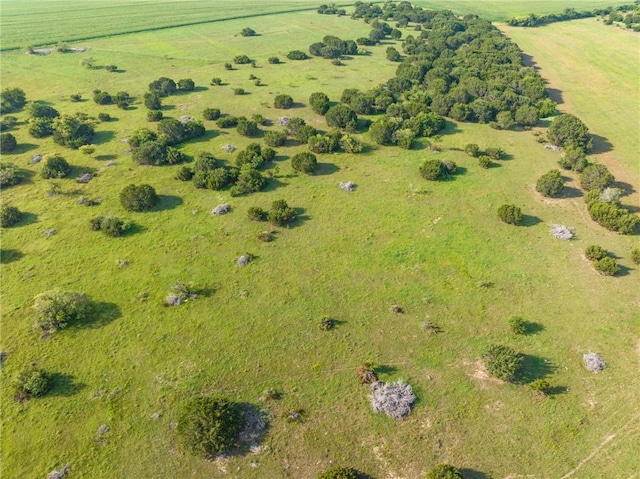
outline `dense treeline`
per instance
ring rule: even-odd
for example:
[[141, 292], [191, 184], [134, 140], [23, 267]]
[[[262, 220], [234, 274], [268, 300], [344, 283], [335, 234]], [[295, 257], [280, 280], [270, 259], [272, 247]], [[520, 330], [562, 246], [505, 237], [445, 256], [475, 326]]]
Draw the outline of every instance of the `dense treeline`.
[[552, 23], [599, 16], [608, 16], [607, 24], [617, 21], [624, 22], [629, 29], [634, 24], [640, 23], [640, 20], [634, 18], [634, 13], [628, 14], [628, 21], [622, 14], [622, 12], [635, 11], [635, 15], [637, 16], [638, 3], [613, 7], [611, 6], [604, 8], [582, 11], [577, 11], [573, 8], [566, 8], [560, 13], [554, 13], [543, 15], [530, 14], [525, 17], [517, 17], [511, 18], [508, 22], [509, 26], [532, 27], [536, 27]]

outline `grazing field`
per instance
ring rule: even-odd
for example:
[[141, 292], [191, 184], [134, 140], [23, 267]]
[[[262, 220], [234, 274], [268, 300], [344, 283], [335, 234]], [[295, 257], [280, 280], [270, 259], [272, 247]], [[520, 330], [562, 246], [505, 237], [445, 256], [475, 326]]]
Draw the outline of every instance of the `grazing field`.
[[[310, 177], [293, 172], [288, 158], [305, 148], [290, 140], [278, 149], [266, 190], [237, 198], [224, 191], [203, 190], [173, 178], [181, 166], [136, 166], [123, 140], [148, 123], [142, 97], [149, 83], [161, 76], [194, 79], [197, 90], [163, 99], [165, 117], [201, 116], [210, 106], [232, 115], [261, 114], [273, 122], [262, 130], [277, 130], [280, 116], [300, 116], [319, 129], [328, 130], [324, 119], [308, 107], [309, 94], [322, 90], [335, 102], [345, 88], [369, 89], [394, 75], [397, 65], [384, 57], [391, 40], [337, 66], [317, 57], [299, 62], [285, 59], [288, 50], [304, 49], [328, 34], [350, 39], [368, 34], [365, 22], [302, 11], [97, 39], [76, 44], [90, 49], [82, 53], [35, 55], [11, 52], [2, 54], [3, 87], [21, 86], [30, 100], [41, 100], [65, 113], [110, 114], [115, 120], [97, 124], [96, 151], [89, 156], [27, 135], [25, 111], [18, 113], [17, 151], [2, 157], [26, 171], [27, 181], [2, 191], [2, 201], [29, 213], [20, 225], [2, 230], [2, 315], [3, 385], [29, 363], [57, 373], [55, 389], [47, 397], [15, 402], [10, 388], [1, 388], [3, 477], [41, 477], [70, 463], [69, 477], [313, 478], [329, 465], [349, 465], [377, 478], [421, 479], [437, 462], [453, 462], [468, 477], [631, 477], [637, 470], [640, 339], [638, 269], [628, 257], [639, 238], [609, 232], [590, 220], [575, 175], [569, 174], [570, 193], [559, 199], [542, 198], [534, 191], [538, 176], [557, 166], [558, 154], [544, 149], [531, 131], [496, 131], [485, 125], [449, 122], [435, 154], [422, 139], [413, 150], [375, 146], [367, 133], [357, 135], [368, 146], [362, 154], [319, 154], [319, 171]], [[189, 456], [179, 446], [175, 429], [181, 401], [202, 393], [216, 393], [264, 409], [271, 419], [259, 448], [210, 461]], [[94, 318], [43, 339], [33, 325], [32, 297], [54, 287], [85, 292], [99, 305]], [[418, 401], [407, 419], [398, 421], [371, 412], [368, 387], [359, 384], [354, 371], [364, 361], [374, 361], [382, 381], [406, 380], [413, 386]], [[582, 96], [582, 84], [562, 84], [565, 103], [616, 148], [634, 148], [624, 129], [602, 130], [591, 115], [608, 107], [610, 98], [627, 94], [628, 69], [609, 70], [610, 96]], [[478, 358], [490, 343], [506, 344], [524, 354], [528, 379], [548, 378], [555, 392], [542, 400], [525, 386], [491, 380]], [[62, 153], [78, 171], [89, 169], [98, 174], [88, 185], [59, 179], [60, 193], [49, 196], [53, 181], [39, 178], [41, 165], [29, 162], [33, 154]], [[220, 150], [226, 143], [242, 148], [253, 141], [205, 120], [206, 135], [179, 146], [190, 157], [203, 150], [232, 165], [236, 155]], [[255, 236], [269, 226], [246, 219], [249, 206], [266, 208], [282, 198], [301, 214], [291, 228], [276, 228], [275, 241], [262, 243]], [[129, 183], [150, 183], [161, 197], [157, 209], [144, 213], [125, 212], [117, 196]], [[618, 256], [624, 272], [615, 278], [600, 276], [584, 257], [584, 248], [596, 243]], [[463, 172], [448, 182], [426, 182], [417, 169], [427, 157], [454, 160]], [[114, 214], [135, 222], [134, 231], [122, 238], [109, 238], [88, 228], [91, 217]], [[169, 287], [178, 280], [194, 282], [203, 292], [197, 300], [172, 308], [161, 305]], [[509, 158], [484, 170], [462, 150], [467, 143], [504, 148]], [[127, 110], [91, 102], [92, 90], [128, 91], [136, 100]], [[523, 227], [504, 225], [495, 212], [505, 202], [517, 203], [526, 215]], [[609, 367], [597, 376], [583, 368], [582, 354], [600, 352]], [[548, 235], [553, 222], [575, 227], [576, 237], [564, 243]], [[534, 326], [529, 335], [510, 334], [507, 319], [518, 314]], [[291, 111], [273, 109], [275, 95], [289, 93], [296, 103]], [[80, 67], [81, 60], [92, 57], [97, 65], [117, 64], [117, 73]], [[223, 64], [244, 53], [258, 62], [225, 70]], [[318, 326], [323, 315], [338, 319], [336, 329], [323, 332]], [[544, 73], [553, 50], [532, 55]], [[212, 217], [210, 210], [222, 202], [231, 204], [230, 214]], [[76, 203], [80, 195], [102, 199], [99, 205], [87, 208]], [[279, 399], [259, 401], [267, 387], [282, 393]], [[256, 258], [240, 269], [234, 260], [247, 252]], [[350, 194], [337, 188], [345, 180], [358, 185]], [[255, 28], [260, 37], [240, 37], [243, 27]], [[424, 324], [435, 323], [443, 332], [431, 335]], [[564, 52], [563, 60], [579, 63], [575, 52]], [[301, 411], [301, 421], [286, 420], [291, 411]], [[211, 77], [221, 77], [223, 86], [210, 86]], [[75, 104], [68, 99], [77, 92], [85, 99]], [[268, 64], [270, 56], [281, 57], [283, 64]], [[630, 161], [620, 160], [621, 171], [629, 171]], [[240, 97], [231, 93], [239, 86], [248, 92]], [[46, 238], [41, 232], [55, 228], [58, 234]], [[389, 312], [392, 305], [402, 306], [403, 314]], [[535, 29], [540, 36], [556, 26]], [[284, 7], [309, 3], [281, 2]]]
[[576, 115], [584, 121], [595, 135], [594, 150], [595, 158], [609, 167], [616, 177], [632, 186], [633, 194], [626, 199], [636, 207], [640, 207], [640, 198], [637, 188], [639, 177], [638, 151], [640, 151], [640, 138], [637, 133], [640, 129], [640, 87], [638, 83], [638, 52], [640, 48], [640, 35], [614, 27], [607, 26], [593, 19], [584, 19], [545, 26], [542, 30], [501, 26], [502, 31], [520, 46], [547, 81], [549, 86], [557, 95], [561, 110]]

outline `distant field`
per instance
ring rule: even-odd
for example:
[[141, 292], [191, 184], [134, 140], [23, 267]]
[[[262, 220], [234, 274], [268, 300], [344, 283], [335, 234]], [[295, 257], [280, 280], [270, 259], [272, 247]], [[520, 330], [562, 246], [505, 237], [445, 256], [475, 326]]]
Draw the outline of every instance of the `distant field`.
[[637, 158], [640, 147], [640, 94], [638, 54], [640, 50], [640, 35], [598, 22], [594, 18], [558, 23], [535, 29], [501, 26], [502, 31], [520, 46], [540, 72], [561, 102], [559, 109], [576, 115], [583, 120], [595, 135], [594, 150], [596, 159], [608, 165], [618, 179], [632, 185], [635, 193], [628, 199], [636, 206], [640, 206], [640, 165]]
[[[198, 90], [163, 100], [165, 117], [191, 115], [200, 120], [207, 106], [235, 115], [262, 114], [273, 122], [263, 130], [277, 130], [280, 116], [300, 116], [319, 129], [328, 130], [325, 121], [307, 106], [310, 93], [323, 91], [336, 102], [345, 88], [368, 89], [391, 77], [398, 65], [384, 59], [388, 42], [337, 66], [318, 58], [297, 62], [284, 59], [288, 50], [305, 49], [328, 33], [350, 39], [366, 34], [370, 27], [359, 21], [302, 11], [85, 41], [88, 52], [37, 56], [8, 51], [2, 55], [2, 87], [23, 87], [29, 100], [45, 100], [63, 113], [111, 114], [116, 120], [97, 124], [96, 152], [91, 157], [27, 135], [26, 112], [18, 113], [18, 151], [2, 157], [29, 173], [26, 183], [2, 190], [2, 199], [31, 214], [20, 226], [2, 230], [1, 350], [9, 352], [1, 372], [3, 478], [39, 478], [70, 463], [70, 478], [311, 479], [331, 464], [350, 465], [376, 478], [421, 479], [436, 462], [451, 462], [464, 470], [466, 479], [511, 477], [593, 479], [631, 477], [637, 472], [640, 342], [638, 268], [628, 258], [639, 237], [612, 234], [589, 219], [574, 175], [568, 174], [572, 196], [547, 200], [534, 193], [538, 176], [557, 166], [558, 154], [543, 149], [531, 131], [498, 131], [479, 124], [449, 123], [440, 143], [443, 152], [431, 153], [422, 141], [412, 150], [374, 146], [367, 133], [358, 136], [369, 147], [362, 155], [322, 154], [316, 176], [294, 174], [288, 158], [307, 147], [288, 141], [267, 171], [273, 176], [265, 191], [237, 198], [224, 191], [201, 190], [173, 178], [180, 167], [142, 167], [134, 164], [124, 141], [137, 128], [150, 127], [141, 98], [150, 81], [162, 76], [194, 79]], [[181, 451], [174, 430], [181, 401], [200, 393], [217, 393], [267, 409], [271, 423], [258, 451], [214, 461], [196, 459]], [[30, 306], [33, 296], [52, 287], [83, 291], [100, 304], [102, 314], [42, 341], [34, 328]], [[591, 77], [560, 85], [566, 106], [584, 112], [587, 125], [617, 148], [634, 148], [626, 121], [613, 131], [596, 122], [594, 115], [628, 93], [630, 68], [613, 69], [601, 58], [594, 72], [607, 69], [608, 96], [580, 93]], [[530, 373], [545, 377], [561, 392], [542, 401], [524, 386], [500, 383], [486, 377], [477, 358], [489, 343], [505, 343], [526, 354]], [[416, 390], [418, 402], [408, 419], [399, 422], [370, 412], [367, 387], [359, 385], [354, 370], [367, 359], [378, 364], [382, 381], [407, 380]], [[64, 375], [52, 395], [23, 403], [15, 402], [7, 385], [20, 368], [33, 363]], [[76, 167], [93, 168], [99, 175], [86, 185], [59, 179], [63, 194], [49, 196], [52, 181], [42, 179], [31, 155], [59, 151]], [[298, 208], [302, 218], [291, 228], [277, 228], [275, 242], [261, 243], [255, 236], [269, 225], [247, 221], [249, 206], [267, 207], [279, 198]], [[187, 154], [209, 151], [231, 165], [236, 156], [220, 150], [227, 143], [241, 148], [254, 141], [205, 121], [207, 134], [180, 147]], [[565, 63], [582, 68], [576, 56], [589, 47], [621, 64], [617, 33], [593, 22], [597, 33], [570, 52], [557, 49]], [[126, 184], [150, 182], [163, 198], [156, 212], [126, 213], [117, 196]], [[586, 246], [597, 243], [619, 256], [624, 273], [614, 278], [599, 276], [582, 254]], [[136, 222], [137, 232], [116, 240], [88, 230], [90, 217], [115, 214]], [[417, 171], [426, 158], [450, 159], [463, 171], [452, 182], [426, 182]], [[175, 309], [161, 306], [168, 287], [177, 280], [192, 281], [208, 293]], [[510, 158], [486, 171], [461, 150], [470, 142], [503, 148]], [[114, 93], [124, 89], [137, 99], [128, 110], [96, 105], [90, 98], [96, 88]], [[525, 227], [510, 227], [497, 221], [496, 208], [507, 201], [519, 205], [527, 216]], [[551, 27], [510, 32], [525, 51], [537, 52], [534, 36], [556, 31]], [[516, 314], [538, 326], [534, 334], [516, 337], [507, 331], [507, 317]], [[592, 350], [601, 353], [610, 367], [596, 376], [584, 370], [581, 355]], [[552, 222], [575, 227], [576, 239], [564, 243], [549, 236]], [[227, 72], [222, 65], [240, 53], [257, 59], [257, 69], [245, 64]], [[287, 111], [272, 108], [275, 94], [289, 93], [299, 105]], [[117, 64], [119, 73], [81, 68], [80, 61], [90, 57], [99, 65]], [[327, 314], [341, 321], [335, 331], [319, 331], [319, 319]], [[532, 54], [545, 76], [553, 50]], [[75, 204], [80, 195], [102, 198], [102, 204], [89, 208]], [[257, 400], [268, 387], [283, 393], [281, 399], [264, 403]], [[247, 251], [257, 256], [245, 269], [236, 268], [234, 260]], [[228, 201], [232, 213], [213, 218], [211, 208]], [[2, 2], [3, 42], [6, 5], [16, 8], [37, 2]], [[303, 409], [302, 422], [287, 422], [287, 411]], [[259, 2], [263, 9], [310, 2]], [[353, 193], [342, 192], [336, 185], [347, 180], [357, 183]], [[428, 321], [439, 325], [443, 333], [430, 335], [422, 327]], [[261, 37], [240, 37], [242, 27], [254, 27]], [[109, 425], [109, 433], [99, 442], [95, 433], [101, 424]], [[526, 2], [485, 2], [503, 9]], [[225, 2], [236, 14], [248, 4]], [[280, 66], [266, 63], [275, 54], [285, 61]], [[246, 88], [248, 95], [232, 96], [234, 87]], [[211, 77], [223, 78], [224, 86], [210, 86]], [[59, 233], [46, 239], [41, 231], [53, 228]], [[71, 103], [72, 93], [81, 93], [85, 101]], [[405, 314], [390, 313], [393, 304], [403, 307]], [[264, 86], [255, 86], [249, 75], [259, 76]], [[52, 16], [56, 3], [44, 2]]]

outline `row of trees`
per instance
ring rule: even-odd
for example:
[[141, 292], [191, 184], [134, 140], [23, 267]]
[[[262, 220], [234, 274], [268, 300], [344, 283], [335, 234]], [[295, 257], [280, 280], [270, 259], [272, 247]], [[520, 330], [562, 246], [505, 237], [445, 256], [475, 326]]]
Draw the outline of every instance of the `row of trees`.
[[[528, 27], [536, 27], [552, 23], [599, 16], [608, 16], [611, 22], [618, 21], [623, 21], [622, 12], [626, 12], [632, 10], [637, 10], [638, 4], [628, 4], [614, 7], [610, 6], [603, 8], [598, 8], [591, 10], [577, 11], [573, 8], [566, 8], [560, 13], [553, 13], [542, 15], [538, 15], [532, 13], [524, 17], [513, 17], [506, 22], [511, 26]], [[634, 23], [639, 23], [640, 20], [636, 21], [630, 20], [628, 27]]]

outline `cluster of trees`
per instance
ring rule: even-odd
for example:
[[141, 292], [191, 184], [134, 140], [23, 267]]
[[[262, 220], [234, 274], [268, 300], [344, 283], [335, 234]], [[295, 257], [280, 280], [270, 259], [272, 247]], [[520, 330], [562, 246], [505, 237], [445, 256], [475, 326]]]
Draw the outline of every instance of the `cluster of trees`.
[[118, 92], [113, 96], [106, 92], [97, 89], [93, 91], [93, 101], [97, 104], [102, 105], [106, 105], [115, 103], [119, 108], [123, 109], [127, 109], [129, 105], [133, 102], [133, 99], [127, 92], [123, 91]]
[[444, 180], [449, 178], [456, 174], [457, 170], [457, 165], [452, 161], [433, 159], [426, 160], [420, 167], [420, 173], [423, 178], [433, 181]]
[[598, 245], [590, 245], [585, 250], [585, 256], [588, 260], [592, 261], [595, 269], [602, 274], [608, 276], [613, 276], [619, 272], [620, 268], [615, 258], [609, 255], [605, 249]]
[[341, 16], [346, 15], [346, 10], [344, 9], [337, 8], [335, 4], [334, 3], [327, 5], [328, 4], [323, 4], [318, 7], [317, 12], [318, 13], [320, 14], [335, 15]]
[[327, 35], [322, 40], [322, 42], [317, 42], [310, 45], [309, 51], [312, 56], [316, 56], [328, 59], [334, 59], [339, 58], [344, 55], [356, 55], [358, 52], [358, 46], [356, 42], [352, 40], [343, 40], [335, 36]]
[[29, 126], [28, 130], [31, 135], [36, 138], [43, 138], [52, 135], [55, 143], [74, 149], [78, 149], [79, 147], [90, 143], [95, 133], [93, 126], [86, 114], [79, 112], [73, 115], [66, 114], [61, 116], [54, 108], [47, 106], [33, 103], [30, 109], [31, 117], [28, 121]]
[[182, 163], [186, 159], [185, 155], [173, 147], [183, 142], [204, 135], [206, 130], [201, 121], [190, 119], [184, 122], [169, 118], [159, 119], [157, 126], [157, 133], [145, 127], [137, 130], [129, 137], [129, 143], [134, 160], [139, 164], [159, 166]]
[[102, 231], [106, 236], [113, 237], [119, 237], [124, 236], [126, 232], [131, 228], [131, 224], [121, 218], [114, 216], [110, 216], [104, 217], [100, 216], [91, 219], [89, 223], [91, 231]]
[[[536, 27], [552, 23], [592, 17], [601, 16], [608, 16], [606, 22], [610, 24], [616, 21], [623, 21], [622, 12], [633, 10], [638, 8], [638, 4], [629, 4], [614, 7], [610, 6], [603, 8], [598, 8], [591, 10], [581, 11], [577, 11], [573, 8], [566, 8], [560, 13], [552, 13], [544, 15], [537, 15], [532, 13], [524, 17], [516, 17], [509, 19], [507, 23], [511, 26], [526, 27]], [[634, 22], [630, 19], [630, 23], [627, 27], [634, 23], [640, 23], [640, 18]]]
[[24, 91], [19, 88], [4, 88], [0, 94], [0, 113], [3, 114], [20, 111], [26, 105], [26, 96]]
[[625, 25], [625, 27], [636, 31], [640, 31], [640, 4], [634, 3], [636, 4], [619, 6], [609, 13], [607, 17], [604, 19], [604, 23], [608, 25], [619, 22]]
[[151, 82], [148, 87], [149, 91], [144, 94], [144, 103], [147, 108], [151, 110], [160, 110], [162, 106], [161, 103], [162, 98], [175, 94], [178, 92], [187, 92], [195, 90], [195, 82], [191, 79], [182, 79], [177, 82], [167, 77], [161, 77]]
[[297, 216], [296, 210], [288, 205], [286, 201], [281, 199], [273, 202], [270, 210], [266, 211], [259, 207], [253, 207], [249, 208], [247, 214], [250, 221], [267, 221], [276, 226], [284, 227], [292, 223], [296, 220]]

